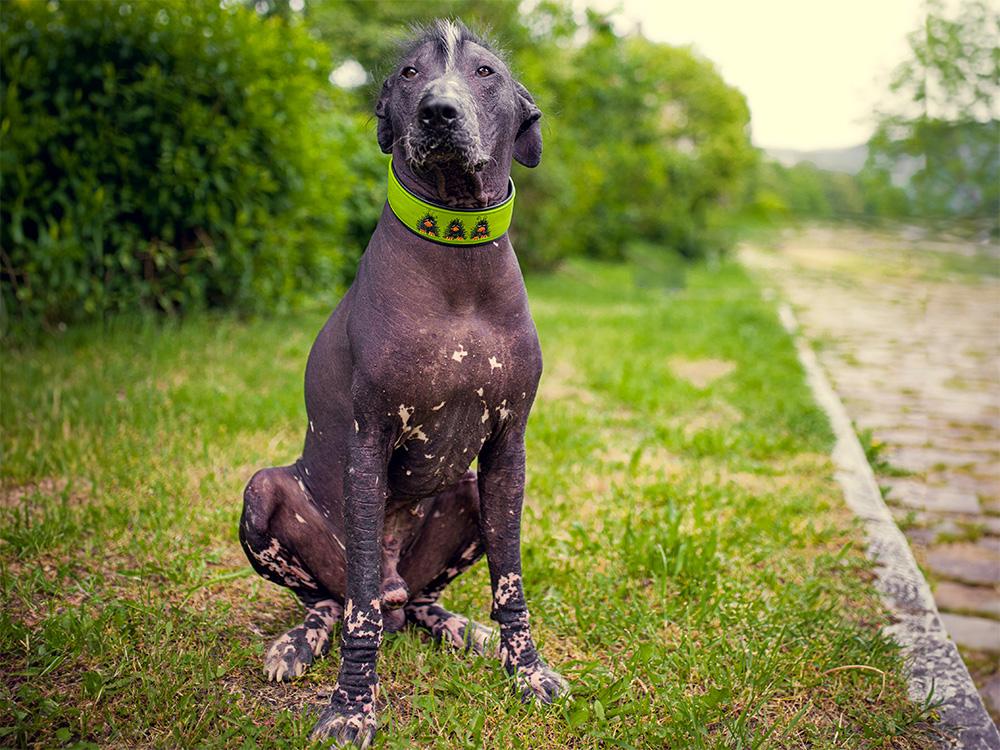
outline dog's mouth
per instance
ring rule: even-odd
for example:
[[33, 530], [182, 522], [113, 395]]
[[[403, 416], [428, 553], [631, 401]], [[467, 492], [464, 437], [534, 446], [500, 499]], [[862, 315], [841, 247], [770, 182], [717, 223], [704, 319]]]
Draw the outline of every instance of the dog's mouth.
[[433, 166], [455, 165], [470, 174], [480, 171], [487, 164], [489, 156], [482, 147], [479, 135], [460, 125], [446, 128], [428, 128], [413, 123], [408, 128], [403, 140], [406, 159], [410, 167], [416, 170], [421, 170]]

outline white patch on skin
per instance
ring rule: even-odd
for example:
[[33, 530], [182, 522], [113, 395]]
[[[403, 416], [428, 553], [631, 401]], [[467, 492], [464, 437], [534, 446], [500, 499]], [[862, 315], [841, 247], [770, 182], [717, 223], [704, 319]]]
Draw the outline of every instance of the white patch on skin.
[[494, 598], [497, 606], [501, 607], [507, 604], [516, 594], [521, 581], [521, 576], [515, 573], [510, 573], [501, 577], [498, 581]]
[[377, 598], [370, 601], [370, 606], [375, 613], [370, 616], [354, 606], [353, 600], [349, 599], [344, 612], [344, 623], [346, 632], [353, 635], [366, 636], [381, 636], [381, 630], [377, 616], [381, 611], [380, 603]]
[[482, 397], [484, 393], [484, 389], [481, 387], [477, 389], [476, 392], [478, 396]]
[[495, 356], [490, 356], [489, 363], [491, 367], [491, 373], [495, 369], [501, 369], [502, 365], [499, 361]]
[[498, 242], [494, 241], [493, 244], [495, 247], [499, 247], [499, 246]]
[[432, 407], [432, 411], [437, 411], [444, 407], [446, 403], [446, 401], [442, 401], [441, 403], [436, 406]]
[[298, 584], [314, 589], [319, 588], [311, 576], [301, 565], [299, 561], [292, 555], [290, 564], [282, 556], [282, 549], [280, 543], [276, 538], [272, 538], [268, 548], [260, 552], [256, 551], [251, 546], [250, 551], [258, 562], [282, 578], [286, 586], [294, 586]]
[[526, 397], [526, 392], [522, 392], [522, 399], [525, 399]]
[[308, 495], [308, 493], [304, 484], [300, 477], [296, 477], [296, 480], [300, 488], [303, 493], [304, 494]]
[[411, 476], [412, 475], [412, 471], [410, 470], [406, 470], [406, 472], [405, 472], [407, 476]]
[[309, 469], [306, 467], [304, 467], [305, 474], [308, 476], [310, 475]]
[[310, 420], [309, 424], [311, 433], [312, 432], [315, 432], [314, 424], [312, 420]]
[[306, 520], [299, 514], [295, 512], [295, 517], [298, 522], [302, 524], [306, 524]]
[[431, 454], [427, 454], [425, 453], [424, 455], [425, 459], [433, 459], [435, 455]]
[[446, 21], [443, 30], [443, 38], [445, 45], [446, 58], [445, 69], [447, 71], [451, 70], [454, 66], [454, 60], [460, 40], [460, 35], [457, 27], [452, 21]]
[[451, 360], [452, 359], [460, 363], [469, 354], [465, 350], [463, 345], [459, 343], [457, 351], [456, 349], [451, 356]]
[[504, 420], [510, 415], [511, 411], [506, 407], [507, 402], [505, 398], [500, 405], [495, 410], [498, 411], [501, 419]]
[[399, 406], [398, 415], [402, 421], [401, 432], [394, 445], [394, 448], [398, 448], [409, 440], [414, 439], [420, 440], [425, 443], [429, 441], [428, 437], [422, 430], [422, 424], [413, 426], [409, 426], [409, 421], [416, 408], [412, 406], [408, 407], [402, 404]]
[[357, 420], [354, 420], [353, 425], [354, 423], [355, 432], [358, 433], [360, 428], [359, 429], [359, 424]]
[[487, 406], [484, 401], [484, 411], [480, 422], [485, 423], [489, 417], [489, 410], [488, 406]]

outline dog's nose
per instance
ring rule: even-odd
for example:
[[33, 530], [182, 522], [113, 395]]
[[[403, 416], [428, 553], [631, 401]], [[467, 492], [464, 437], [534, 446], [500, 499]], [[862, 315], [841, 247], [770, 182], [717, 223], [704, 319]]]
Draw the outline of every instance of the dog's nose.
[[458, 118], [458, 108], [452, 101], [446, 98], [437, 96], [428, 96], [419, 104], [418, 116], [422, 124], [426, 126], [446, 126], [451, 124]]

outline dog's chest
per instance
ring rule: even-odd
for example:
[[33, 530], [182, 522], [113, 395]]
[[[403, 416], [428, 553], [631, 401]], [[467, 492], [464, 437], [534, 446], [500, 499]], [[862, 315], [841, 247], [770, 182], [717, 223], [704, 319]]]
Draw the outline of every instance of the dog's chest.
[[541, 356], [534, 327], [529, 317], [516, 327], [492, 325], [482, 321], [454, 322], [450, 325], [418, 327], [409, 341], [396, 341], [393, 359], [400, 363], [391, 382], [382, 383], [387, 417], [392, 425], [395, 436], [389, 479], [395, 493], [423, 496], [448, 486], [459, 479], [493, 434], [502, 429], [523, 425], [533, 400], [541, 370]]

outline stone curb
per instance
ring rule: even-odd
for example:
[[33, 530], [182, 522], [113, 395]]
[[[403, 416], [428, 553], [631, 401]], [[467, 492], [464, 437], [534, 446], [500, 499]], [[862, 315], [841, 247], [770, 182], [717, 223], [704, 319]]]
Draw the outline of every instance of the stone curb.
[[799, 326], [789, 305], [783, 302], [778, 308], [781, 322], [792, 338], [814, 396], [829, 418], [836, 440], [832, 456], [837, 481], [842, 487], [847, 505], [864, 523], [868, 545], [867, 554], [876, 564], [876, 586], [896, 622], [885, 630], [902, 648], [907, 664], [909, 697], [919, 704], [929, 699], [937, 705], [943, 738], [938, 745], [943, 748], [964, 748], [979, 750], [1000, 750], [1000, 735], [988, 714], [955, 644], [949, 637], [943, 625], [929, 586], [918, 567], [904, 535], [897, 526], [881, 495], [876, 479], [843, 404], [828, 380], [814, 352], [799, 334]]

